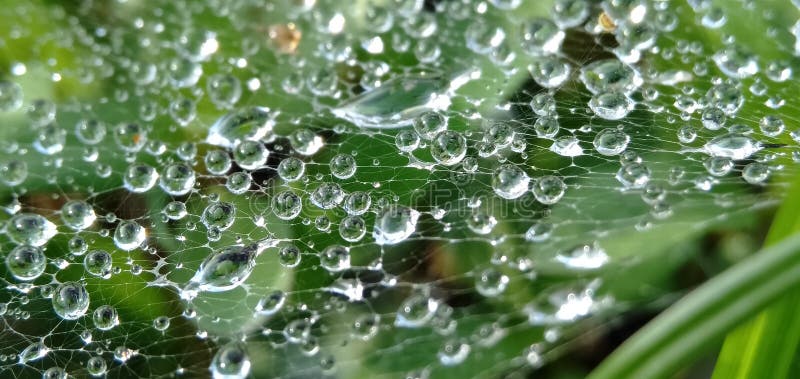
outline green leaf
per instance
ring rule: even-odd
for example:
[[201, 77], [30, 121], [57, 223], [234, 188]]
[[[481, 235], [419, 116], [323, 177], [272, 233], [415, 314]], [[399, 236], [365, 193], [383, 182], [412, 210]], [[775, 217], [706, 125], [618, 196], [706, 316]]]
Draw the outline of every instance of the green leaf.
[[667, 378], [719, 341], [727, 332], [800, 283], [800, 234], [796, 234], [762, 250], [703, 285], [660, 315], [628, 340], [590, 374], [589, 379], [646, 378], [650, 379]]
[[[797, 313], [800, 308], [800, 291], [795, 290], [786, 294], [774, 304], [729, 334], [726, 338], [715, 368], [713, 379], [776, 378], [786, 378], [800, 339], [800, 323], [796, 322]], [[800, 197], [788, 197], [775, 217], [766, 241], [764, 245], [769, 246], [800, 230], [800, 218], [797, 212], [800, 207]], [[797, 181], [789, 193], [796, 193], [800, 188], [800, 181]]]

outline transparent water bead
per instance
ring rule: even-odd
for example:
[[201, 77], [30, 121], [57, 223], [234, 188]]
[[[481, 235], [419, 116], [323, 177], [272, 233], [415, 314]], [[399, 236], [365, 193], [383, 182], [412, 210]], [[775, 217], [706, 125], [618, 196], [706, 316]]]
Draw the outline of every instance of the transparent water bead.
[[196, 178], [195, 173], [188, 165], [179, 163], [168, 165], [165, 169], [159, 181], [159, 186], [168, 194], [174, 196], [180, 196], [188, 194], [194, 186]]
[[96, 308], [92, 315], [92, 319], [94, 324], [97, 329], [105, 331], [113, 328], [119, 324], [119, 318], [117, 310], [113, 306], [109, 305], [101, 305], [100, 307]]
[[384, 208], [377, 214], [373, 231], [373, 237], [376, 243], [380, 245], [389, 245], [396, 244], [403, 241], [415, 232], [420, 213], [413, 209], [399, 205], [392, 205]]
[[107, 364], [104, 359], [100, 356], [93, 356], [87, 361], [86, 365], [86, 369], [89, 374], [94, 377], [101, 377], [105, 375], [107, 370]]
[[467, 146], [467, 142], [465, 137], [461, 133], [447, 130], [440, 133], [434, 137], [430, 144], [431, 156], [440, 164], [447, 166], [451, 166], [459, 163], [466, 156]]
[[602, 155], [611, 156], [618, 155], [625, 151], [630, 141], [630, 136], [629, 136], [620, 130], [615, 128], [609, 128], [603, 130], [597, 134], [593, 142], [596, 151]]
[[555, 176], [547, 175], [539, 178], [535, 180], [531, 190], [537, 200], [538, 201], [543, 204], [550, 205], [557, 203], [564, 195], [566, 191], [566, 186], [561, 178]]
[[643, 79], [639, 71], [630, 66], [615, 59], [606, 59], [591, 63], [581, 68], [580, 78], [588, 90], [594, 94], [613, 92], [629, 95], [643, 84]]
[[560, 58], [552, 56], [541, 57], [528, 66], [528, 70], [535, 82], [545, 88], [558, 88], [568, 79], [571, 73], [572, 67], [568, 62]]
[[259, 141], [245, 140], [235, 145], [233, 152], [234, 160], [242, 169], [249, 170], [256, 170], [263, 166], [266, 162], [269, 155], [269, 152], [263, 144]]
[[251, 368], [251, 362], [244, 345], [242, 343], [234, 342], [221, 347], [214, 356], [209, 369], [213, 379], [243, 379], [247, 377]]
[[21, 244], [35, 246], [41, 246], [47, 243], [51, 238], [57, 234], [57, 230], [56, 225], [40, 215], [31, 213], [22, 213], [14, 216], [9, 220], [6, 226], [6, 233], [9, 238], [16, 243]]
[[432, 111], [443, 111], [449, 108], [451, 104], [452, 92], [470, 80], [478, 77], [480, 72], [470, 72], [456, 76], [452, 81], [436, 76], [417, 76], [397, 77], [387, 81], [380, 86], [356, 97], [332, 110], [334, 115], [363, 128], [376, 128], [381, 129], [402, 127], [409, 125], [424, 113]]
[[134, 164], [129, 166], [125, 172], [123, 178], [123, 186], [129, 191], [135, 193], [143, 193], [154, 187], [159, 177], [158, 172], [151, 166], [144, 164]]
[[114, 244], [120, 249], [126, 251], [131, 251], [139, 247], [146, 239], [146, 229], [134, 221], [127, 220], [120, 223], [115, 230], [114, 235]]
[[22, 88], [19, 84], [9, 81], [4, 80], [0, 82], [0, 111], [7, 112], [15, 111], [22, 107], [23, 101], [23, 92]]
[[287, 190], [280, 193], [273, 197], [271, 204], [271, 208], [274, 214], [279, 218], [283, 220], [291, 220], [297, 217], [300, 213], [302, 209], [302, 200], [300, 196], [291, 191]]
[[39, 247], [22, 245], [16, 247], [7, 254], [6, 259], [6, 266], [11, 274], [18, 280], [25, 281], [30, 281], [39, 277], [45, 271], [47, 263], [47, 259], [44, 253]]
[[722, 49], [713, 55], [713, 60], [721, 71], [728, 76], [735, 79], [743, 79], [755, 75], [759, 69], [756, 57], [737, 45], [731, 45]]
[[44, 371], [42, 375], [42, 379], [68, 379], [69, 376], [65, 369], [61, 368], [62, 367], [53, 366]]
[[84, 258], [84, 270], [91, 275], [106, 278], [110, 277], [113, 262], [110, 254], [104, 250], [91, 250]]
[[303, 177], [305, 170], [305, 163], [301, 160], [295, 157], [287, 157], [279, 163], [277, 168], [277, 172], [280, 178], [288, 182], [296, 181]]
[[89, 294], [84, 285], [84, 284], [76, 282], [66, 282], [59, 285], [54, 292], [52, 299], [52, 305], [56, 314], [63, 319], [68, 320], [75, 320], [83, 316], [86, 312], [89, 306]]
[[282, 308], [286, 301], [286, 294], [280, 290], [276, 290], [266, 296], [261, 298], [257, 303], [255, 307], [255, 312], [259, 315], [264, 316], [268, 316], [272, 315], [276, 313]]
[[601, 308], [603, 303], [594, 299], [594, 290], [590, 283], [590, 287], [580, 291], [571, 291], [567, 290], [557, 291], [541, 301], [534, 302], [525, 306], [524, 310], [528, 315], [528, 320], [531, 325], [543, 325], [547, 326], [560, 325], [564, 325], [585, 317]]
[[607, 92], [594, 95], [589, 102], [590, 109], [599, 117], [608, 120], [619, 120], [628, 115], [635, 105], [634, 101], [624, 94], [619, 92]]
[[330, 245], [321, 251], [319, 254], [320, 265], [328, 271], [331, 272], [339, 272], [350, 268], [350, 253], [348, 248], [340, 245]]
[[522, 25], [521, 36], [522, 34], [522, 46], [526, 53], [533, 56], [538, 56], [554, 54], [558, 52], [566, 35], [557, 25], [548, 19], [539, 18], [527, 22]]
[[468, 343], [452, 341], [447, 343], [441, 348], [437, 354], [440, 363], [445, 366], [454, 366], [463, 363], [467, 358], [471, 350], [471, 348]]
[[289, 138], [292, 149], [296, 152], [301, 155], [309, 156], [313, 155], [323, 147], [324, 143], [322, 138], [309, 129], [302, 128], [304, 129], [299, 129], [292, 133]]
[[38, 342], [34, 342], [29, 345], [19, 353], [18, 364], [25, 364], [39, 360], [46, 356], [49, 351], [48, 347], [44, 343], [40, 341]]
[[497, 169], [493, 177], [492, 186], [497, 195], [505, 199], [515, 199], [523, 195], [527, 192], [530, 180], [530, 178], [527, 173], [514, 164], [504, 164]]
[[496, 268], [488, 268], [481, 272], [476, 278], [475, 289], [476, 287], [477, 292], [486, 297], [494, 297], [499, 295], [504, 292], [507, 287], [510, 280], [508, 276], [504, 274]]
[[578, 270], [589, 270], [601, 268], [608, 263], [609, 258], [605, 251], [596, 243], [594, 244], [590, 244], [578, 246], [570, 250], [564, 251], [555, 256], [555, 260], [569, 269]]
[[61, 207], [61, 218], [65, 225], [74, 230], [82, 230], [87, 228], [93, 224], [96, 219], [95, 213], [92, 207], [87, 202], [80, 200], [70, 200]]
[[355, 158], [350, 154], [338, 154], [332, 158], [329, 165], [330, 167], [331, 174], [335, 177], [339, 179], [347, 179], [351, 177], [355, 174], [357, 168], [357, 164]]
[[40, 130], [33, 144], [34, 147], [39, 153], [47, 155], [53, 155], [62, 151], [66, 143], [66, 131], [54, 124], [48, 124]]
[[221, 231], [223, 231], [231, 227], [235, 221], [236, 213], [236, 208], [232, 203], [226, 202], [217, 202], [211, 204], [205, 208], [201, 216], [201, 222], [209, 229], [215, 228]]
[[277, 241], [266, 239], [247, 245], [241, 245], [226, 247], [209, 255], [200, 265], [197, 271], [183, 291], [183, 297], [194, 298], [198, 292], [220, 292], [232, 290], [246, 281], [255, 266], [257, 257], [265, 250], [276, 245]]
[[310, 200], [316, 206], [322, 209], [332, 209], [341, 204], [344, 199], [345, 194], [340, 185], [336, 183], [323, 183], [311, 193]]
[[764, 148], [761, 143], [745, 135], [734, 133], [730, 133], [713, 138], [704, 147], [704, 151], [711, 156], [730, 158], [736, 160], [741, 160], [749, 157]]
[[550, 151], [551, 151], [561, 156], [570, 157], [577, 157], [583, 155], [583, 148], [580, 146], [578, 138], [574, 136], [564, 136], [556, 139], [550, 147]]
[[6, 162], [0, 163], [0, 181], [9, 186], [16, 186], [21, 184], [28, 178], [28, 166], [24, 161], [16, 160], [11, 160]]
[[230, 112], [218, 119], [209, 129], [206, 139], [206, 143], [231, 149], [238, 144], [245, 140], [258, 141], [263, 140], [270, 136], [274, 125], [274, 115], [270, 113], [269, 108], [255, 106], [238, 109]]
[[402, 303], [396, 314], [395, 326], [403, 328], [419, 328], [429, 323], [433, 318], [440, 304], [435, 299], [423, 294], [413, 294]]

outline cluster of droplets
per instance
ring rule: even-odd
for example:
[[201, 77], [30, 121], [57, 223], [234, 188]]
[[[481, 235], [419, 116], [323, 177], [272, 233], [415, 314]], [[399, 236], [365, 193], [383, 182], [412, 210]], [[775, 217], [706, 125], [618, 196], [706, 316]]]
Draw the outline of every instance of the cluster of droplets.
[[[381, 332], [399, 339], [431, 329], [425, 343], [436, 345], [431, 359], [409, 368], [408, 377], [425, 377], [491, 350], [513, 332], [535, 331], [527, 348], [515, 354], [533, 368], [543, 365], [544, 352], [585, 318], [616, 304], [599, 276], [628, 254], [604, 248], [604, 239], [625, 228], [645, 231], [678, 215], [685, 199], [707, 195], [698, 207], [756, 207], [761, 198], [716, 196], [715, 188], [765, 186], [786, 166], [786, 146], [800, 142], [789, 117], [781, 115], [793, 71], [786, 59], [765, 62], [726, 33], [718, 45], [682, 40], [680, 11], [697, 15], [697, 27], [715, 34], [727, 24], [726, 8], [700, 1], [603, 0], [554, 0], [546, 13], [521, 19], [513, 14], [532, 2], [520, 0], [426, 2], [419, 0], [394, 0], [390, 5], [366, 4], [361, 16], [332, 5], [303, 0], [284, 11], [233, 5], [211, 12], [238, 21], [253, 11], [286, 16], [272, 25], [210, 30], [171, 19], [164, 8], [121, 29], [65, 30], [71, 43], [88, 44], [92, 53], [79, 72], [52, 72], [52, 82], [108, 80], [119, 88], [95, 103], [80, 104], [39, 98], [22, 62], [12, 66], [13, 79], [0, 79], [0, 117], [25, 126], [18, 140], [2, 143], [0, 161], [7, 293], [2, 297], [0, 316], [20, 322], [40, 317], [34, 305], [40, 297], [69, 333], [79, 334], [83, 347], [54, 340], [49, 330], [32, 340], [11, 328], [1, 336], [26, 340], [18, 351], [0, 356], [0, 373], [35, 366], [61, 351], [81, 349], [81, 372], [98, 378], [131, 360], [164, 357], [154, 345], [193, 331], [203, 352], [212, 347], [204, 374], [228, 379], [267, 374], [257, 361], [262, 345], [317, 361], [307, 376], [333, 372], [340, 364], [336, 349], [349, 344], [371, 344]], [[459, 321], [481, 307], [462, 309], [457, 291], [475, 295], [470, 304], [507, 304], [514, 315], [490, 315], [478, 329]], [[126, 37], [165, 56], [156, 64], [121, 50]], [[532, 296], [524, 290], [548, 275], [565, 281]], [[128, 302], [153, 289], [170, 307]], [[66, 378], [71, 367], [43, 367], [45, 378]], [[163, 339], [135, 342], [134, 327]], [[189, 19], [202, 16], [206, 5], [190, 5]], [[344, 341], [324, 333], [347, 325]], [[261, 37], [232, 42], [244, 29]], [[800, 41], [800, 27], [781, 31]], [[193, 374], [176, 362], [173, 375]], [[151, 306], [144, 317], [130, 309]], [[53, 195], [36, 192], [39, 186], [54, 190]]]

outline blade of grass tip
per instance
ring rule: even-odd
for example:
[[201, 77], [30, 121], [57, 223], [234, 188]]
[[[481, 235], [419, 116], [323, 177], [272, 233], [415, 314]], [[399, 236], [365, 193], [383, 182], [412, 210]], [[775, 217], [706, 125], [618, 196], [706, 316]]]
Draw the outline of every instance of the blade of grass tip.
[[[712, 379], [781, 378], [788, 377], [791, 364], [800, 341], [800, 322], [797, 322], [797, 315], [800, 310], [800, 291], [792, 289], [765, 310], [730, 333], [726, 338], [716, 364]], [[770, 246], [792, 234], [800, 232], [800, 197], [789, 195], [774, 218], [765, 245]], [[797, 180], [791, 187], [788, 193], [797, 193], [800, 189], [800, 180]]]
[[697, 354], [701, 354], [723, 338], [726, 333], [737, 325], [768, 305], [786, 291], [800, 284], [800, 235], [794, 235], [772, 246], [765, 248], [701, 286], [664, 312], [629, 339], [589, 375], [590, 379], [646, 378], [653, 379], [670, 377], [683, 366], [691, 362]]

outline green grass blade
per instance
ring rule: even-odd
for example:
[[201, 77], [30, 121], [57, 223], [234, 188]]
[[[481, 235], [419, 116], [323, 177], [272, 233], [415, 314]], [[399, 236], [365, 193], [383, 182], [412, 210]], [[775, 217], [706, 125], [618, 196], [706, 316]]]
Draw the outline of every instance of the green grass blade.
[[[800, 291], [792, 290], [762, 312], [730, 333], [726, 338], [715, 368], [713, 379], [780, 378], [786, 378], [800, 340], [800, 323], [796, 322], [798, 311], [800, 311]], [[800, 197], [792, 196], [787, 198], [774, 219], [765, 244], [770, 246], [792, 234], [800, 232]], [[800, 182], [796, 182], [789, 193], [796, 193], [800, 188]]]
[[726, 333], [745, 320], [800, 283], [800, 235], [794, 235], [764, 249], [706, 283], [664, 312], [627, 341], [589, 375], [590, 379], [646, 378], [650, 379], [667, 378], [719, 341]]

